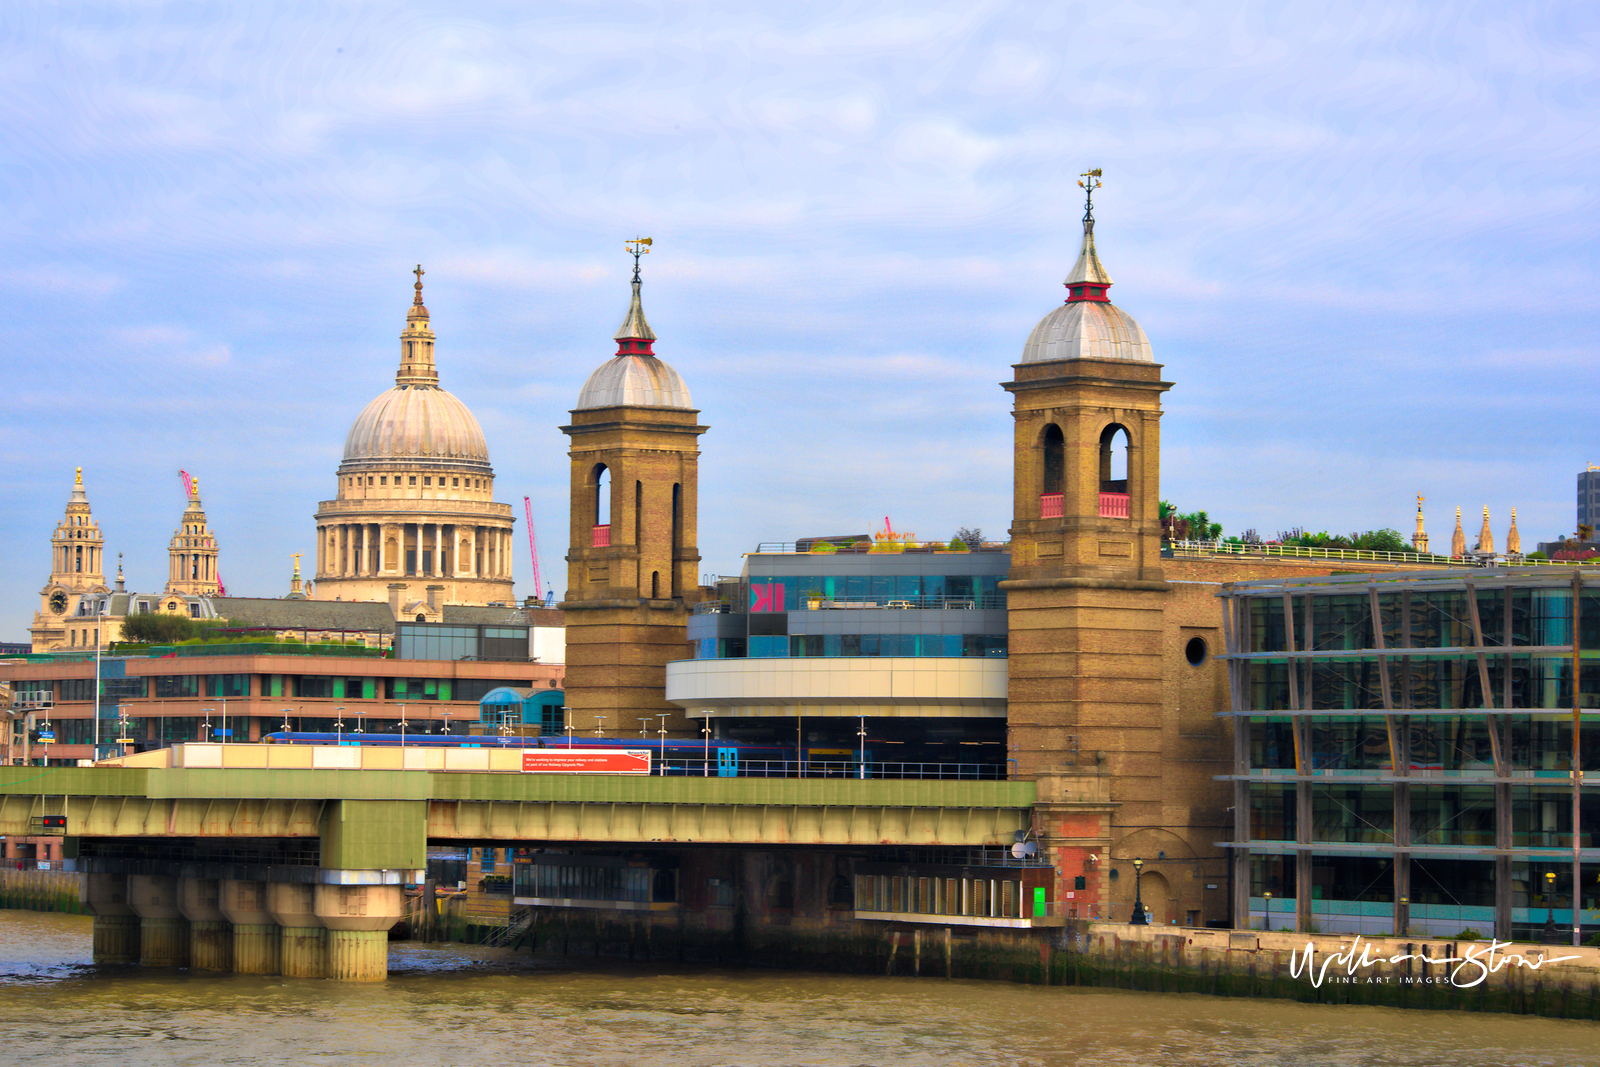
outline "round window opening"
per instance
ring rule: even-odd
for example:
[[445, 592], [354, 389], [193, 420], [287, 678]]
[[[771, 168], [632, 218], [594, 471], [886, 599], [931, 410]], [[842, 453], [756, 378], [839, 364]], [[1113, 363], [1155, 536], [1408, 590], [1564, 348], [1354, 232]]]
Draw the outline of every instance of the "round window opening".
[[1207, 647], [1203, 638], [1195, 637], [1189, 640], [1185, 647], [1185, 655], [1189, 664], [1193, 666], [1199, 666], [1205, 661], [1207, 653]]

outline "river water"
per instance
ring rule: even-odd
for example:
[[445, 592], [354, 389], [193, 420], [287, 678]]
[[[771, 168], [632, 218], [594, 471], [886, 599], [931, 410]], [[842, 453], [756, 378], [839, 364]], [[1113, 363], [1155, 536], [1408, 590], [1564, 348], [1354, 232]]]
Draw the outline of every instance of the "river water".
[[88, 917], [0, 911], [0, 1064], [66, 1066], [70, 1060], [130, 1067], [149, 1065], [287, 1065], [388, 1064], [457, 1067], [541, 1065], [907, 1067], [923, 1065], [1132, 1065], [1346, 1067], [1362, 1065], [1600, 1065], [1600, 1025], [1522, 1017], [1339, 1006], [895, 977], [843, 977], [779, 971], [740, 971], [603, 962], [537, 961], [508, 951], [462, 946], [393, 945], [388, 983], [368, 985], [92, 966]]

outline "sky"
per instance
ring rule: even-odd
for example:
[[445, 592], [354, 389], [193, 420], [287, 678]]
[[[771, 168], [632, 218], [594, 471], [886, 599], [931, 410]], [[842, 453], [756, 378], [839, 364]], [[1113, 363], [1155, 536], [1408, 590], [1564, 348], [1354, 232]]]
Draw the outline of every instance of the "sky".
[[[333, 496], [346, 431], [364, 405], [392, 385], [415, 263], [423, 264], [442, 383], [476, 413], [524, 549], [523, 495], [532, 500], [542, 572], [559, 597], [565, 584], [568, 411], [589, 372], [611, 357], [629, 289], [626, 238], [652, 236], [643, 292], [659, 355], [682, 373], [702, 414], [699, 539], [705, 574], [735, 574], [758, 543], [882, 528], [945, 539], [963, 525], [1003, 538], [1010, 511], [1010, 371], [1032, 326], [1058, 303], [1081, 236], [1080, 171], [1102, 168], [1095, 239], [1118, 305], [1139, 320], [1166, 371], [1161, 494], [1184, 510], [1205, 508], [1227, 533], [1411, 528], [1419, 491], [1437, 544], [1462, 508], [1471, 541], [1487, 505], [1501, 543], [1513, 505], [1527, 546], [1574, 529], [1575, 474], [1600, 458], [1595, 442], [1600, 10], [1581, 3], [677, 3], [10, 3], [0, 6], [0, 306], [6, 330], [5, 414], [0, 423], [0, 640], [23, 640], [49, 571], [49, 539], [80, 465], [94, 513], [133, 590], [159, 590], [183, 501], [180, 468], [199, 477], [230, 595], [282, 596], [295, 552], [313, 553], [316, 504]], [[536, 592], [525, 552], [518, 554], [516, 595]]]

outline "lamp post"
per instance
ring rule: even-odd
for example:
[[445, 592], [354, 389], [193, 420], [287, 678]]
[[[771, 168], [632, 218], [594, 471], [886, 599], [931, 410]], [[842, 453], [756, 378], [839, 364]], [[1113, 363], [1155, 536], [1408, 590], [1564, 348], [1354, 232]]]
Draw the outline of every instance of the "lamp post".
[[666, 775], [665, 746], [666, 727], [667, 713], [659, 714], [660, 722], [658, 733], [660, 739], [658, 753], [660, 759], [662, 776]]
[[603, 738], [604, 736], [603, 730], [604, 716], [596, 716], [596, 724], [594, 732], [597, 738]]
[[711, 734], [710, 717], [709, 712], [703, 717], [702, 724], [702, 732], [704, 740], [704, 769], [703, 776], [709, 777], [709, 742]]
[[1133, 914], [1130, 919], [1130, 925], [1148, 925], [1142, 900], [1142, 869], [1144, 862], [1142, 858], [1136, 858], [1132, 861], [1136, 875], [1136, 897], [1133, 907]]
[[406, 708], [404, 703], [399, 705], [401, 713], [401, 718], [399, 723], [401, 738], [401, 748], [405, 747], [407, 729]]
[[206, 734], [205, 740], [209, 742], [213, 740], [213, 733], [209, 718], [215, 709], [211, 708], [201, 708], [205, 716], [202, 726]]
[[336, 739], [338, 744], [342, 746], [342, 735], [344, 727], [342, 720], [342, 711], [346, 709], [342, 706], [335, 709], [336, 715]]
[[292, 729], [289, 717], [292, 709], [284, 707], [281, 711], [283, 715], [283, 720], [282, 729], [285, 734], [290, 733]]
[[1270, 931], [1270, 906], [1273, 895], [1271, 891], [1264, 891], [1265, 911], [1263, 922], [1263, 931]]
[[1400, 896], [1399, 904], [1398, 920], [1396, 924], [1395, 937], [1405, 936], [1406, 932], [1410, 925], [1409, 920], [1409, 896]]
[[1555, 887], [1557, 877], [1555, 871], [1547, 871], [1544, 876], [1546, 884], [1546, 894], [1548, 910], [1547, 920], [1543, 927], [1541, 939], [1542, 943], [1557, 943], [1557, 934], [1554, 919]]
[[860, 740], [860, 753], [858, 763], [858, 777], [863, 780], [867, 777], [866, 771], [865, 746], [867, 735], [865, 724], [865, 717], [861, 715], [858, 733]]

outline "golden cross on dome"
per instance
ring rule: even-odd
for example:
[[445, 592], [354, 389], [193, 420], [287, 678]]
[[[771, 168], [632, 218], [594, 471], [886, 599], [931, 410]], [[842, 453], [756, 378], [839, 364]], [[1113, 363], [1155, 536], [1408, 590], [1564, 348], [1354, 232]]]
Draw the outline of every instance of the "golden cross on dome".
[[414, 286], [415, 292], [414, 303], [420, 305], [422, 302], [422, 287], [423, 289], [422, 277], [425, 272], [419, 263], [413, 272], [417, 279]]
[[294, 573], [295, 577], [299, 577], [300, 573], [300, 559], [304, 553], [297, 552], [295, 553], [291, 553], [294, 563]]

